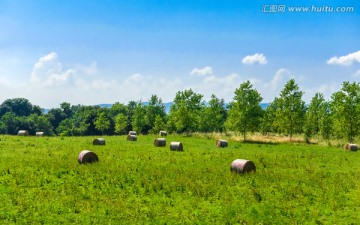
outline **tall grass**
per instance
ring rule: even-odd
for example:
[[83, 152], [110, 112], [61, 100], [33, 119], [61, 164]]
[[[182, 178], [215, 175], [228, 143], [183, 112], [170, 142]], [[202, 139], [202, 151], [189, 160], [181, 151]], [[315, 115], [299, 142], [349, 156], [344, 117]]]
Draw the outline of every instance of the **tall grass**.
[[[4, 224], [177, 224], [302, 224], [306, 223], [321, 224], [356, 224], [360, 219], [360, 170], [360, 152], [347, 152], [335, 147], [299, 144], [245, 143], [229, 140], [229, 147], [224, 149], [216, 148], [214, 137], [190, 137], [171, 135], [166, 137], [167, 147], [153, 147], [155, 135], [140, 136], [136, 142], [127, 142], [125, 136], [104, 137], [106, 141], [106, 146], [92, 146], [94, 137], [32, 137], [0, 136], [0, 193], [2, 201], [0, 205], [0, 221]], [[230, 173], [230, 163], [237, 158], [251, 159], [257, 167], [257, 172], [244, 175]], [[100, 163], [81, 165], [77, 162], [78, 154], [85, 149], [94, 151], [99, 157]], [[181, 141], [184, 145], [184, 152], [169, 151], [170, 141]]]

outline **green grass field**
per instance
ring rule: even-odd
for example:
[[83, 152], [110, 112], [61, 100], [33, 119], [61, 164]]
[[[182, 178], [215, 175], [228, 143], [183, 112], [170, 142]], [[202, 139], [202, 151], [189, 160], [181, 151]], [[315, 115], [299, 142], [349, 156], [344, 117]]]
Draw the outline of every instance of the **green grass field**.
[[[172, 136], [166, 137], [167, 147], [153, 147], [154, 135], [140, 136], [137, 142], [127, 142], [125, 136], [105, 136], [106, 146], [93, 146], [92, 142], [95, 137], [32, 137], [0, 136], [0, 224], [239, 224], [358, 224], [360, 220], [360, 152], [347, 152], [338, 148], [322, 146], [298, 144], [254, 144], [229, 141], [229, 147], [222, 149], [216, 148], [214, 139], [196, 137]], [[242, 175], [230, 173], [230, 163], [237, 158], [253, 160], [258, 172]], [[85, 149], [94, 151], [98, 156], [100, 161], [94, 164], [80, 165], [77, 160], [78, 154]], [[184, 146], [184, 152], [169, 151], [170, 141], [181, 141]]]

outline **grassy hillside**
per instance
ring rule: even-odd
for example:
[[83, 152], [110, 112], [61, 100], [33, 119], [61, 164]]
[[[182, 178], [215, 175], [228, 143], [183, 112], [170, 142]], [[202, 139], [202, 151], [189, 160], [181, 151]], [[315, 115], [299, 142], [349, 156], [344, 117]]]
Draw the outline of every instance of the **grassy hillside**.
[[[156, 135], [138, 136], [138, 142], [127, 142], [125, 136], [104, 137], [106, 141], [106, 146], [93, 146], [92, 142], [95, 137], [32, 137], [0, 136], [0, 193], [2, 202], [0, 206], [0, 224], [133, 224], [238, 224], [302, 224], [306, 223], [321, 224], [350, 224], [360, 222], [360, 152], [347, 152], [340, 149], [322, 146], [295, 144], [247, 144], [231, 141], [228, 148], [222, 149], [216, 148], [214, 139], [194, 137], [166, 136], [167, 146], [162, 148], [152, 146]], [[257, 173], [241, 175], [231, 173], [229, 169], [231, 162], [238, 158], [251, 159], [257, 167]], [[98, 155], [100, 162], [81, 166], [77, 161], [78, 154], [85, 149], [92, 150]], [[169, 150], [170, 141], [181, 141], [184, 145], [184, 152], [173, 152]]]

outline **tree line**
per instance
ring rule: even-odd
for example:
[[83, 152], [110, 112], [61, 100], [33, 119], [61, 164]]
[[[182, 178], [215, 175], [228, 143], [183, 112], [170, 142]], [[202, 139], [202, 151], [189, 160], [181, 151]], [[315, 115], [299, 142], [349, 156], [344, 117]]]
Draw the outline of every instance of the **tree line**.
[[294, 134], [303, 134], [306, 140], [310, 140], [311, 136], [318, 135], [325, 139], [334, 138], [345, 138], [351, 143], [360, 131], [360, 83], [343, 82], [341, 89], [333, 94], [330, 100], [325, 100], [322, 93], [316, 93], [308, 106], [302, 99], [304, 93], [300, 90], [294, 79], [290, 79], [285, 85], [277, 97], [264, 109], [259, 105], [263, 99], [260, 94], [249, 81], [242, 83], [234, 92], [233, 100], [226, 104], [224, 100], [212, 95], [209, 101], [205, 102], [202, 95], [190, 89], [177, 92], [168, 113], [166, 112], [164, 102], [157, 96], [153, 94], [146, 105], [140, 101], [131, 101], [126, 104], [116, 102], [110, 107], [74, 105], [65, 102], [60, 104], [59, 108], [50, 109], [46, 114], [41, 107], [32, 104], [25, 98], [6, 99], [0, 106], [0, 134], [17, 134], [18, 130], [28, 130], [31, 135], [38, 131], [43, 131], [47, 135], [75, 136], [90, 135], [115, 135], [127, 134], [131, 129], [143, 134], [157, 133], [161, 130], [178, 133], [207, 132], [222, 132], [231, 131], [240, 133], [246, 141], [246, 134], [250, 132], [260, 132], [264, 134], [275, 133], [289, 135], [291, 141]]

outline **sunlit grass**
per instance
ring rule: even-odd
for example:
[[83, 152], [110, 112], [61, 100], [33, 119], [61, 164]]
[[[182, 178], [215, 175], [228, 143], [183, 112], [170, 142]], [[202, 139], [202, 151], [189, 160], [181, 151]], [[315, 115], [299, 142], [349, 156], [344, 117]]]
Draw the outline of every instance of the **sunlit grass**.
[[[227, 136], [190, 136], [170, 135], [166, 137], [167, 147], [153, 147], [155, 135], [139, 136], [136, 142], [127, 142], [125, 136], [105, 136], [106, 146], [93, 146], [92, 142], [95, 137], [32, 137], [0, 136], [0, 193], [2, 201], [0, 208], [0, 220], [4, 224], [75, 224], [142, 224], [146, 223], [155, 224], [200, 224], [234, 224], [238, 223], [257, 224], [301, 224], [305, 223], [346, 224], [357, 223], [360, 218], [360, 173], [358, 169], [360, 165], [360, 152], [348, 152], [336, 147], [312, 145], [307, 145], [300, 143], [287, 144], [265, 143], [244, 143], [229, 139], [229, 147], [221, 149], [215, 146], [215, 139], [219, 137], [227, 139]], [[251, 159], [257, 167], [257, 172], [245, 175], [231, 174], [229, 166], [237, 158]], [[99, 157], [99, 163], [80, 165], [77, 161], [78, 154], [85, 149], [94, 151]], [[184, 146], [184, 152], [174, 152], [169, 150], [170, 141], [181, 141]]]

